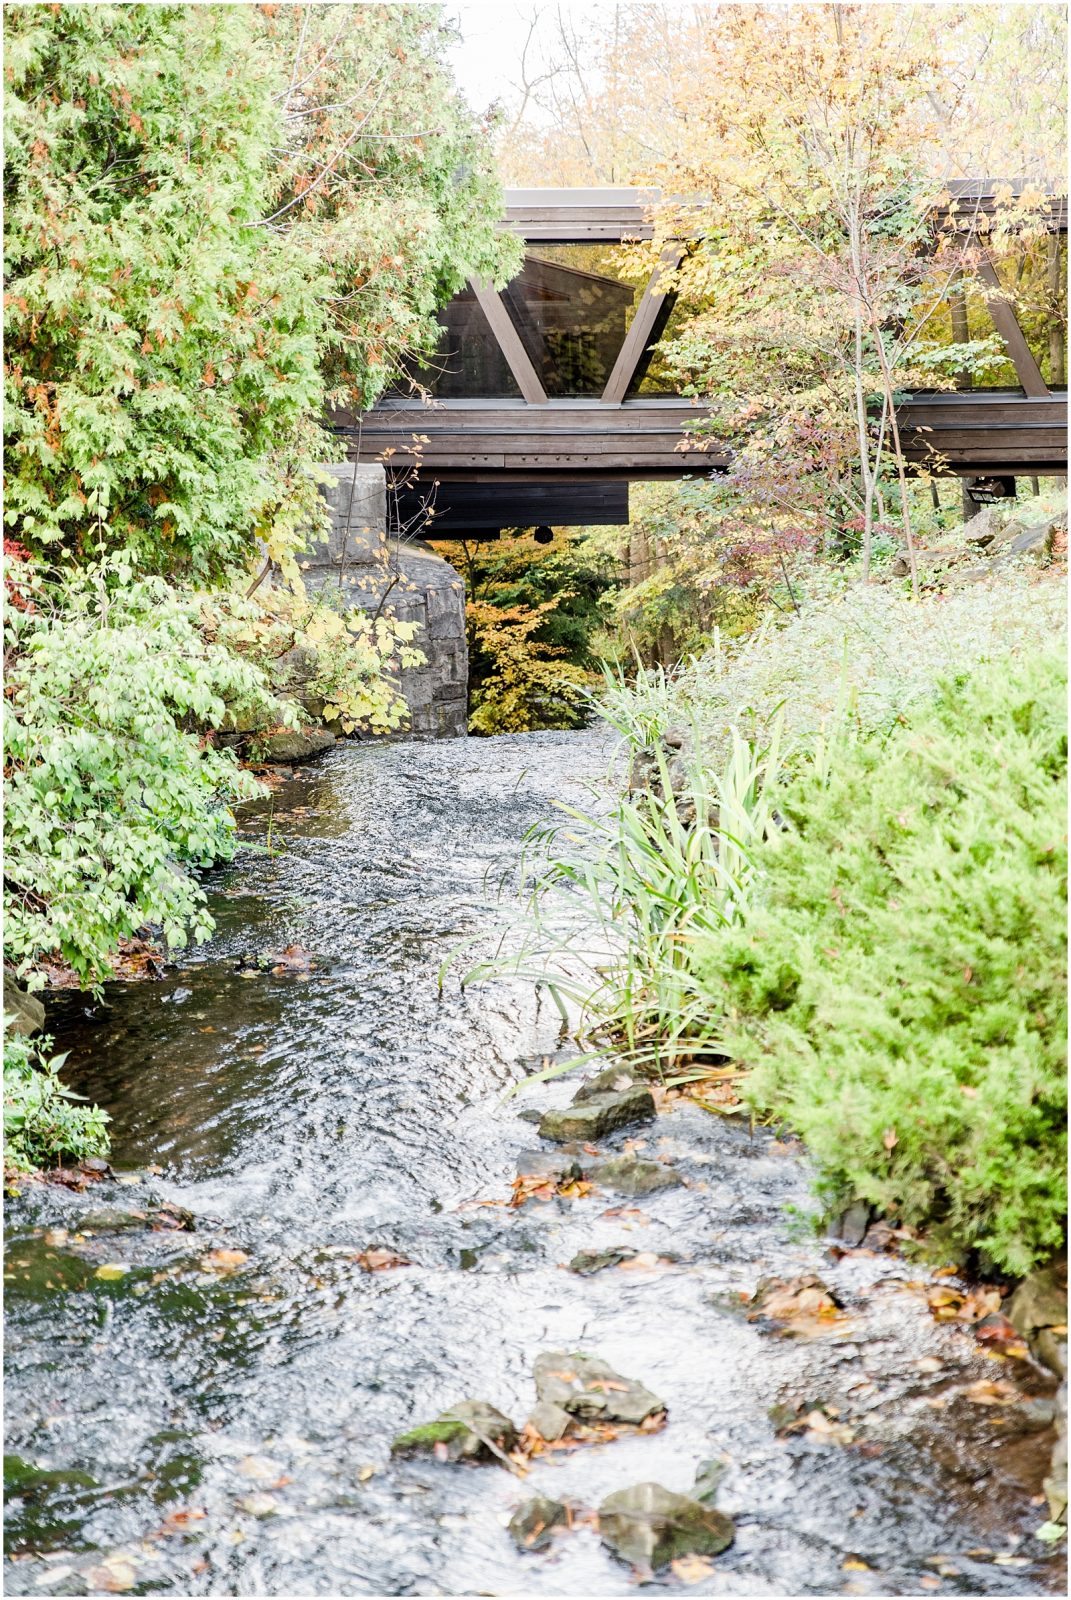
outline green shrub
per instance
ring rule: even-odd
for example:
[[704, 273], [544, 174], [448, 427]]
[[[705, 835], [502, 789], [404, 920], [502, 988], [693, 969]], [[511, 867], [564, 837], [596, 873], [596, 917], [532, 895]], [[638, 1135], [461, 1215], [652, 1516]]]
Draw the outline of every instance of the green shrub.
[[217, 617], [204, 597], [183, 596], [158, 578], [135, 580], [121, 563], [102, 564], [61, 583], [46, 583], [27, 562], [18, 561], [5, 620], [6, 704], [4, 747], [6, 784], [5, 863], [5, 956], [31, 987], [42, 985], [41, 961], [57, 957], [71, 966], [84, 985], [102, 981], [118, 941], [146, 924], [159, 924], [169, 945], [184, 945], [188, 930], [203, 939], [212, 929], [202, 890], [188, 871], [231, 856], [235, 847], [231, 803], [262, 792], [229, 753], [214, 749], [204, 730], [219, 726], [230, 704], [273, 709], [261, 672], [205, 636]]
[[108, 1155], [109, 1141], [105, 1126], [109, 1119], [102, 1109], [74, 1103], [81, 1099], [63, 1085], [58, 1075], [66, 1056], [50, 1057], [46, 1054], [52, 1042], [47, 1036], [32, 1041], [22, 1036], [4, 1033], [4, 1167], [28, 1172], [64, 1158], [77, 1160]]
[[712, 1013], [725, 1016], [727, 1045], [752, 1068], [746, 1092], [757, 1109], [783, 1114], [808, 1142], [830, 1198], [859, 1198], [927, 1233], [934, 1248], [963, 1256], [973, 1251], [1001, 1270], [1022, 1274], [1062, 1242], [1065, 1224], [1066, 1081], [1065, 1074], [1066, 669], [1060, 656], [1035, 654], [1021, 664], [1003, 663], [951, 682], [887, 742], [875, 737], [846, 747], [825, 777], [805, 772], [780, 803], [794, 827], [766, 859], [763, 901], [744, 926], [710, 938], [696, 959]]

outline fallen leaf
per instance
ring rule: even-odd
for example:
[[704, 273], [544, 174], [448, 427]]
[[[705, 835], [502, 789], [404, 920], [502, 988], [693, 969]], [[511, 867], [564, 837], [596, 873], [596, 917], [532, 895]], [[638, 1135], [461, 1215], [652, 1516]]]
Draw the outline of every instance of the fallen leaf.
[[856, 1556], [849, 1556], [842, 1564], [842, 1570], [851, 1571], [869, 1571], [873, 1570], [867, 1562]]
[[410, 1266], [412, 1262], [400, 1254], [384, 1248], [374, 1248], [359, 1253], [352, 1257], [368, 1273]]
[[209, 1253], [201, 1259], [200, 1265], [203, 1270], [210, 1271], [228, 1271], [233, 1270], [248, 1262], [249, 1257], [245, 1252], [238, 1250], [221, 1249]]
[[898, 1136], [894, 1128], [889, 1127], [884, 1131], [882, 1140], [884, 1148], [888, 1151], [892, 1151], [898, 1143]]
[[917, 1369], [923, 1373], [935, 1373], [942, 1370], [942, 1362], [938, 1358], [931, 1356], [927, 1356], [919, 1359], [915, 1364]]
[[122, 1557], [111, 1557], [105, 1559], [100, 1565], [91, 1569], [86, 1575], [90, 1587], [112, 1593], [125, 1592], [133, 1588], [137, 1581], [136, 1569], [129, 1559]]
[[692, 1554], [676, 1558], [670, 1564], [670, 1570], [677, 1579], [686, 1585], [692, 1585], [710, 1577], [713, 1572], [713, 1566], [710, 1560], [704, 1557]]
[[106, 1263], [96, 1269], [94, 1276], [102, 1281], [116, 1281], [124, 1277], [129, 1269], [125, 1264], [117, 1263]]
[[963, 1392], [965, 1398], [975, 1404], [988, 1405], [1008, 1404], [1020, 1398], [1019, 1392], [1009, 1380], [995, 1380], [979, 1379], [966, 1387]]
[[282, 1468], [280, 1464], [272, 1459], [254, 1455], [250, 1455], [243, 1458], [238, 1464], [238, 1471], [244, 1476], [263, 1481], [274, 1481], [279, 1479], [282, 1474]]
[[358, 1482], [365, 1483], [369, 1481], [375, 1474], [377, 1470], [376, 1466], [372, 1464], [368, 1464], [361, 1467], [357, 1475]]
[[255, 1493], [243, 1497], [236, 1502], [239, 1508], [258, 1518], [271, 1515], [278, 1510], [279, 1502], [273, 1495], [265, 1493]]

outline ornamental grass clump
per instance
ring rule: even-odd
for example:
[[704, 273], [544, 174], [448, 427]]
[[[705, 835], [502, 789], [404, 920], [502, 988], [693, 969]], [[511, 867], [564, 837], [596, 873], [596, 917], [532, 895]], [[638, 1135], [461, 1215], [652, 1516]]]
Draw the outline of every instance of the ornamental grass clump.
[[1036, 654], [944, 683], [935, 700], [889, 738], [857, 741], [823, 774], [806, 770], [779, 798], [790, 828], [763, 860], [763, 893], [744, 926], [727, 928], [707, 939], [695, 962], [711, 1013], [723, 1016], [728, 1047], [750, 1070], [745, 1093], [758, 1111], [783, 1117], [801, 1133], [820, 1167], [822, 1189], [832, 1204], [858, 1198], [925, 1234], [934, 1250], [1019, 1275], [1062, 1245], [1066, 1210], [1066, 666], [1058, 654]]

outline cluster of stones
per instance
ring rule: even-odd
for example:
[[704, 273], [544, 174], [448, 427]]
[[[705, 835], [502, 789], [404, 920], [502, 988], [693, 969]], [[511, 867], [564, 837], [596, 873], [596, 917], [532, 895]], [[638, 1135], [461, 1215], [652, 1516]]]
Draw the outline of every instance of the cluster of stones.
[[[596, 1510], [601, 1538], [616, 1554], [641, 1570], [657, 1570], [683, 1555], [716, 1555], [733, 1541], [732, 1521], [710, 1505], [722, 1465], [705, 1463], [691, 1496], [675, 1493], [656, 1483], [641, 1483], [610, 1494]], [[525, 1428], [547, 1442], [557, 1442], [576, 1429], [599, 1423], [638, 1428], [665, 1414], [664, 1402], [637, 1380], [625, 1378], [598, 1356], [558, 1350], [540, 1353], [532, 1369], [537, 1400]], [[486, 1400], [463, 1400], [432, 1421], [400, 1434], [391, 1445], [395, 1457], [431, 1456], [450, 1462], [510, 1464], [510, 1453], [521, 1443], [522, 1435], [511, 1419]], [[508, 1529], [520, 1550], [537, 1551], [548, 1548], [557, 1530], [568, 1527], [575, 1507], [541, 1494], [524, 1501], [512, 1518]]]
[[[942, 585], [984, 581], [996, 570], [1021, 556], [1042, 564], [1051, 558], [1058, 538], [1067, 532], [1066, 510], [1030, 522], [1017, 513], [1007, 516], [1000, 504], [985, 506], [963, 526], [960, 542], [951, 546], [916, 550], [916, 560], [921, 578]], [[893, 577], [906, 577], [911, 569], [905, 553], [895, 557], [890, 570]]]

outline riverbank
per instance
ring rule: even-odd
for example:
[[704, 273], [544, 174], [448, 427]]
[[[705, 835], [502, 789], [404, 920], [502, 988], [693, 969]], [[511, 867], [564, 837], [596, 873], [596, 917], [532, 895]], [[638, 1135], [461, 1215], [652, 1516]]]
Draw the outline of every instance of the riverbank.
[[[211, 878], [214, 943], [154, 984], [108, 985], [103, 1004], [72, 993], [56, 1009], [57, 1048], [70, 1049], [70, 1081], [110, 1110], [117, 1180], [79, 1194], [29, 1186], [10, 1214], [8, 1448], [29, 1467], [9, 1509], [9, 1593], [103, 1593], [101, 1570], [177, 1594], [630, 1593], [630, 1574], [582, 1524], [541, 1555], [518, 1553], [504, 1523], [536, 1491], [591, 1507], [611, 1492], [649, 1479], [685, 1492], [703, 1459], [728, 1458], [717, 1506], [735, 1522], [735, 1543], [705, 1572], [663, 1575], [660, 1586], [697, 1593], [913, 1593], [929, 1589], [1015, 1595], [1057, 1591], [1059, 1555], [1029, 1536], [1046, 1514], [1034, 1501], [1048, 1462], [1048, 1379], [1023, 1361], [994, 1361], [964, 1323], [937, 1321], [929, 1291], [956, 1288], [889, 1253], [813, 1239], [793, 1225], [790, 1208], [809, 1209], [810, 1176], [797, 1144], [686, 1104], [597, 1142], [602, 1157], [637, 1152], [679, 1170], [681, 1186], [638, 1197], [603, 1188], [510, 1206], [519, 1165], [540, 1140], [520, 1112], [569, 1101], [577, 1084], [567, 1079], [503, 1103], [503, 1091], [557, 1050], [558, 1016], [521, 984], [438, 992], [441, 960], [468, 937], [475, 955], [494, 953], [503, 925], [498, 885], [515, 883], [524, 833], [605, 774], [613, 740], [595, 732], [337, 750], [274, 792], [272, 855], [244, 855]], [[390, 1461], [390, 1440], [466, 1397], [485, 1398], [519, 1423], [531, 1408], [533, 1363], [543, 1350], [586, 1349], [651, 1389], [669, 1408], [662, 1431], [538, 1456], [523, 1483], [501, 1468]], [[842, 1305], [817, 1331], [754, 1314], [760, 1280], [818, 1277]], [[297, 944], [312, 953], [310, 970], [261, 972], [249, 957]], [[567, 1267], [582, 1252], [622, 1253], [623, 1263], [584, 1276]], [[368, 1271], [367, 1251], [390, 1250], [413, 1264]], [[162, 1221], [161, 1207], [191, 1214], [194, 1229]], [[267, 802], [242, 827], [263, 839]]]

